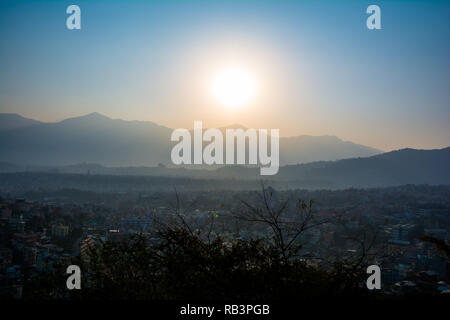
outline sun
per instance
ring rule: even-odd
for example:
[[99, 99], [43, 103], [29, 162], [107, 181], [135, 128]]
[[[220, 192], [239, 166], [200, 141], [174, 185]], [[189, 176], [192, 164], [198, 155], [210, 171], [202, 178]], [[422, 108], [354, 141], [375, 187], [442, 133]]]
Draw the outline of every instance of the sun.
[[256, 95], [256, 81], [254, 76], [244, 68], [234, 66], [221, 69], [212, 80], [212, 92], [216, 100], [226, 107], [232, 109], [244, 106], [252, 101]]

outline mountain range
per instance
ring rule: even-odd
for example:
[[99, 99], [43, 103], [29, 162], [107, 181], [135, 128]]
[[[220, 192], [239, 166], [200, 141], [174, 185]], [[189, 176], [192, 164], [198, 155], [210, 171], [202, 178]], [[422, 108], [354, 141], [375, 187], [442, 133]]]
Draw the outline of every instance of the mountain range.
[[[282, 166], [276, 176], [260, 176], [259, 168], [244, 166], [232, 166], [216, 167], [211, 170], [190, 170], [185, 168], [170, 166], [170, 137], [172, 129], [149, 122], [114, 120], [96, 113], [85, 116], [67, 119], [56, 123], [44, 123], [11, 114], [0, 114], [0, 173], [15, 172], [40, 172], [84, 175], [137, 176], [152, 176], [188, 179], [211, 179], [245, 181], [267, 180], [290, 187], [335, 189], [351, 187], [380, 187], [413, 184], [450, 185], [450, 147], [432, 150], [403, 149], [384, 153], [378, 150], [341, 140], [332, 136], [301, 136], [289, 138], [280, 138], [280, 157]], [[233, 124], [233, 128], [243, 126]]]
[[[95, 112], [85, 116], [71, 118], [55, 123], [47, 123], [25, 118], [15, 114], [8, 114], [2, 113], [0, 119], [0, 161], [23, 165], [52, 166], [62, 166], [85, 162], [111, 166], [154, 166], [160, 163], [170, 165], [170, 153], [174, 143], [169, 140], [173, 129], [147, 121], [128, 121], [110, 118]], [[358, 157], [366, 157], [381, 153], [381, 151], [373, 148], [342, 140], [334, 136], [315, 136], [301, 135], [296, 137], [280, 138], [280, 165], [299, 164], [317, 161], [327, 161]], [[233, 128], [244, 127], [239, 125], [232, 125]]]

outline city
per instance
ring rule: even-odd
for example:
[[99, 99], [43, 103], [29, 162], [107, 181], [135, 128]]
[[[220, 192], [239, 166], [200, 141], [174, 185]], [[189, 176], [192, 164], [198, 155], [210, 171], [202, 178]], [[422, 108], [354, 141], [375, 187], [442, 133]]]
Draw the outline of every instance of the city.
[[[315, 219], [322, 222], [304, 232], [298, 240], [302, 245], [300, 256], [310, 265], [327, 268], [333, 261], [357, 257], [365, 250], [366, 258], [382, 268], [382, 292], [387, 295], [404, 295], [412, 292], [435, 295], [449, 293], [449, 271], [448, 258], [431, 242], [423, 240], [424, 235], [449, 242], [450, 186], [419, 186], [407, 185], [398, 187], [370, 189], [348, 189], [335, 191], [319, 190], [315, 191], [301, 190], [276, 191], [269, 186], [265, 192], [270, 192], [271, 205], [275, 207], [284, 202], [293, 203], [297, 199], [313, 200]], [[152, 236], [161, 222], [176, 223], [174, 200], [178, 197], [177, 191], [161, 192], [96, 192], [76, 190], [30, 191], [25, 188], [14, 194], [1, 190], [0, 214], [1, 256], [1, 296], [27, 297], [27, 285], [39, 272], [46, 271], [59, 264], [70, 266], [77, 256], [85, 256], [88, 249], [106, 241], [119, 242], [137, 234]], [[204, 241], [219, 235], [223, 239], [270, 239], [270, 228], [265, 225], [238, 219], [236, 215], [244, 209], [241, 199], [258, 203], [258, 191], [237, 192], [229, 190], [188, 192], [179, 194], [180, 201], [188, 210], [183, 214], [192, 228], [198, 230], [200, 239]]]

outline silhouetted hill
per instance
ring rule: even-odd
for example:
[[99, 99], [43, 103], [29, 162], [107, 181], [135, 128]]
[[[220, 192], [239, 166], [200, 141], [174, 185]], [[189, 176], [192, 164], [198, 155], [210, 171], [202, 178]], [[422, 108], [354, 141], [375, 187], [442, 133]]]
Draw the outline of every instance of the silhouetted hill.
[[254, 181], [253, 186], [258, 185], [259, 180], [266, 180], [280, 188], [336, 189], [353, 187], [362, 188], [396, 186], [410, 184], [450, 185], [450, 171], [448, 167], [450, 160], [450, 147], [437, 150], [423, 150], [405, 149], [365, 158], [355, 158], [336, 161], [325, 161], [280, 167], [279, 174], [272, 176], [259, 176], [260, 169], [241, 166], [228, 166], [212, 170], [191, 170], [183, 168], [171, 168], [161, 165], [154, 167], [106, 167], [101, 165], [84, 163], [76, 165], [57, 167], [23, 167], [15, 166], [5, 163], [0, 163], [0, 172], [16, 172], [23, 171], [90, 175], [99, 177], [103, 175], [116, 176], [153, 176], [171, 178], [176, 178], [203, 181], [216, 181], [217, 187], [221, 185], [221, 181], [233, 181], [233, 188], [243, 185], [249, 185], [247, 181]]
[[35, 120], [29, 119], [21, 116], [17, 114], [9, 113], [0, 113], [0, 131], [12, 129], [28, 127], [34, 125], [38, 124], [41, 122]]
[[[280, 155], [280, 163], [287, 164], [309, 163], [315, 161], [329, 161], [357, 157], [367, 157], [381, 153], [381, 151], [373, 148], [342, 140], [335, 136], [316, 136], [302, 135], [297, 137], [283, 138], [280, 142], [280, 150], [284, 150]], [[299, 157], [298, 150], [302, 152], [299, 162]]]
[[0, 154], [0, 160], [19, 164], [42, 165], [67, 165], [83, 162], [100, 163], [106, 165], [131, 165], [156, 164], [162, 162], [168, 162], [170, 158], [170, 149], [169, 138], [172, 130], [149, 122], [114, 120], [97, 113], [93, 113], [86, 116], [68, 119], [55, 123], [42, 123], [28, 127], [5, 130], [0, 137], [0, 149], [5, 151]]
[[[112, 119], [97, 113], [93, 113], [88, 115], [64, 120], [56, 123], [43, 123], [9, 114], [0, 114], [0, 129], [2, 133], [0, 137], [0, 160], [16, 164], [29, 165], [62, 166], [77, 163], [97, 163], [108, 166], [154, 166], [160, 163], [171, 164], [170, 155], [173, 144], [170, 140], [172, 129], [146, 121], [127, 121], [116, 119]], [[380, 153], [379, 150], [345, 141], [333, 136], [300, 136], [289, 138], [280, 138], [280, 164], [293, 164], [324, 160], [334, 160], [353, 157], [365, 157]], [[16, 118], [15, 125], [10, 125], [8, 119], [12, 117]], [[236, 124], [229, 127], [236, 128], [243, 127]]]
[[298, 179], [310, 179], [328, 181], [333, 184], [340, 187], [350, 186], [355, 187], [367, 187], [388, 186], [408, 184], [450, 184], [450, 171], [449, 167], [450, 159], [450, 147], [437, 150], [426, 150], [404, 149], [390, 152], [366, 158], [358, 158], [341, 160], [329, 163], [292, 166], [285, 167], [280, 173], [280, 179], [285, 179], [294, 176]]
[[[450, 147], [442, 149], [430, 150], [403, 149], [365, 158], [354, 158], [328, 162], [315, 162], [306, 164], [282, 166], [278, 175], [271, 177], [262, 177], [266, 179], [270, 179], [301, 182], [307, 186], [330, 188], [359, 187], [373, 187], [392, 186], [408, 184], [450, 184]], [[235, 178], [258, 179], [259, 169], [250, 169], [225, 167], [218, 170], [224, 177]]]

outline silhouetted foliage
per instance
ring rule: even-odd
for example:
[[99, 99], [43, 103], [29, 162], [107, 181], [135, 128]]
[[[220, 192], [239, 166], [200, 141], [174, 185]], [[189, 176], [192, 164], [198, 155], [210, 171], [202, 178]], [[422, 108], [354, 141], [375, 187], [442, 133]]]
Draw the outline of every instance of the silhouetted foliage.
[[45, 298], [106, 299], [251, 299], [283, 299], [310, 296], [367, 294], [367, 289], [362, 289], [362, 273], [349, 273], [345, 266], [337, 264], [331, 272], [307, 265], [304, 261], [298, 259], [284, 260], [277, 247], [262, 240], [237, 240], [231, 243], [225, 243], [219, 236], [209, 242], [202, 241], [199, 237], [183, 228], [174, 228], [157, 232], [157, 237], [150, 238], [139, 235], [123, 242], [105, 242], [90, 249], [88, 257], [74, 262], [79, 264], [82, 270], [82, 289], [69, 291], [65, 287], [65, 272], [61, 269], [56, 270], [56, 277], [46, 273], [41, 280], [35, 279], [28, 289], [31, 293], [25, 297]]
[[450, 245], [449, 245], [443, 240], [432, 236], [426, 235], [422, 235], [424, 236], [418, 237], [423, 241], [425, 241], [431, 243], [435, 245], [437, 250], [441, 252], [446, 255], [447, 259], [450, 259]]
[[373, 295], [365, 286], [366, 273], [361, 264], [350, 264], [346, 261], [333, 261], [326, 269], [308, 264], [302, 255], [298, 254], [303, 244], [299, 239], [306, 230], [327, 222], [315, 217], [312, 208], [312, 201], [308, 204], [300, 200], [293, 208], [289, 208], [287, 201], [281, 202], [273, 202], [272, 193], [263, 187], [261, 206], [251, 204], [247, 201], [242, 201], [244, 207], [239, 214], [233, 212], [233, 217], [253, 223], [261, 223], [268, 226], [271, 231], [269, 238], [225, 239], [220, 235], [212, 234], [213, 218], [205, 241], [201, 231], [192, 227], [187, 219], [189, 207], [183, 211], [178, 193], [176, 193], [176, 204], [173, 208], [174, 220], [168, 224], [155, 220], [157, 231], [150, 235], [139, 234], [119, 242], [105, 241], [92, 246], [72, 263], [80, 266], [82, 271], [82, 290], [67, 290], [65, 286], [65, 270], [57, 267], [53, 269], [54, 277], [49, 271], [27, 283], [25, 296], [31, 298], [112, 299], [187, 299], [191, 300], [207, 299], [232, 300], [271, 299], [291, 299], [315, 296], [352, 296]]

